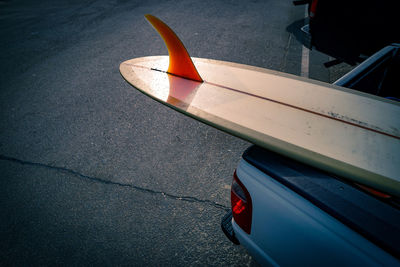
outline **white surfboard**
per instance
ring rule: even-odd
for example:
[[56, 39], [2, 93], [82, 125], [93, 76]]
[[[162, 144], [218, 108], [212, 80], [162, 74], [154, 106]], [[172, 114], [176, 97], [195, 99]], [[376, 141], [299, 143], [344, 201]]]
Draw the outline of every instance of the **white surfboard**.
[[[175, 60], [175, 70], [171, 72], [171, 64], [174, 60], [165, 55], [132, 59], [124, 62], [120, 66], [120, 71], [125, 80], [142, 92], [160, 102], [185, 114], [231, 134], [263, 147], [351, 180], [400, 197], [400, 105], [396, 102], [333, 85], [270, 70], [246, 65], [200, 58], [191, 58], [199, 76], [191, 76], [192, 70], [187, 73], [179, 73], [179, 60]], [[165, 28], [160, 30], [154, 22], [161, 22], [150, 15], [149, 19], [166, 41], [171, 57], [171, 37], [165, 37]]]

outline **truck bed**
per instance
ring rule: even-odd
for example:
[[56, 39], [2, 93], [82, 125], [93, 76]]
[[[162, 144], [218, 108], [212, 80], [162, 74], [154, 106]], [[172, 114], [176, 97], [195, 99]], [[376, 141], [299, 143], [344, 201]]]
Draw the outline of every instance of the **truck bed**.
[[392, 198], [380, 199], [355, 187], [339, 177], [336, 177], [279, 155], [256, 146], [252, 146], [243, 153], [243, 159], [256, 168], [266, 174], [266, 179], [272, 178], [309, 201], [322, 210], [338, 220], [378, 246], [396, 257], [400, 257], [400, 211], [397, 200]]

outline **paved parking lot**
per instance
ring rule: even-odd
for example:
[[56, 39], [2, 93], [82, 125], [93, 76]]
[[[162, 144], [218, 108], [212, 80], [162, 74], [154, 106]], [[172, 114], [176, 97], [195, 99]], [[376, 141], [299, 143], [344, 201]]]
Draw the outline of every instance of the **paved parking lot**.
[[[302, 45], [293, 33], [304, 19], [304, 7], [294, 7], [290, 1], [273, 0], [267, 1], [193, 1], [88, 1], [45, 1], [9, 0], [0, 2], [0, 175], [0, 265], [230, 265], [239, 266], [256, 264], [242, 247], [231, 244], [220, 230], [220, 220], [229, 207], [230, 182], [233, 171], [248, 143], [186, 117], [146, 97], [129, 86], [119, 74], [119, 64], [128, 59], [142, 56], [168, 54], [162, 40], [142, 16], [148, 13], [158, 16], [171, 26], [182, 39], [191, 56], [224, 60], [263, 67], [299, 75], [302, 61]], [[334, 78], [321, 64], [327, 57], [311, 51], [310, 66], [310, 77], [331, 82]]]

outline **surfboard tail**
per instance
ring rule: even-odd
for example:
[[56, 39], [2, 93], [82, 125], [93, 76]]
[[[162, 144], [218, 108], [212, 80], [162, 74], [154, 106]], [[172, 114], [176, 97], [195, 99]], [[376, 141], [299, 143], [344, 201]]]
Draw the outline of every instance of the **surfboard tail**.
[[203, 82], [203, 80], [199, 74], [191, 58], [183, 44], [179, 38], [174, 32], [171, 28], [162, 21], [153, 15], [148, 14], [144, 16], [152, 25], [157, 31], [163, 39], [167, 47], [169, 54], [169, 62], [168, 73], [185, 78], [200, 82]]

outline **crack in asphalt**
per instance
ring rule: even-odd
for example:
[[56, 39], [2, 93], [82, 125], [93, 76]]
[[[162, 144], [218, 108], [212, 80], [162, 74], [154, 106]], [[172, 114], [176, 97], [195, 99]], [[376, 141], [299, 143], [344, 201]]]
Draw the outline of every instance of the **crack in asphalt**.
[[41, 163], [35, 162], [26, 161], [11, 157], [0, 155], [0, 160], [7, 161], [23, 165], [33, 166], [57, 171], [72, 175], [80, 178], [108, 185], [114, 185], [124, 187], [128, 187], [141, 192], [159, 195], [161, 195], [166, 198], [194, 203], [198, 203], [207, 204], [216, 208], [228, 211], [229, 208], [221, 204], [219, 204], [210, 200], [204, 200], [189, 196], [179, 196], [163, 192], [137, 186], [134, 185], [110, 181], [102, 178], [85, 175], [71, 169], [63, 167], [49, 165]]

